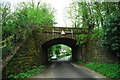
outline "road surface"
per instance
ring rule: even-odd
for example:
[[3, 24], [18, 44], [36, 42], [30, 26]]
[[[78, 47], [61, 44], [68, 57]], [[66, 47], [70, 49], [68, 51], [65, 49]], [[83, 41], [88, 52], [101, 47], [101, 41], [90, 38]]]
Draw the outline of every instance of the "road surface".
[[63, 57], [56, 60], [57, 61], [69, 61], [70, 57], [71, 56], [65, 56], [67, 57]]
[[[88, 78], [88, 79], [89, 80], [89, 78], [91, 78], [93, 79], [91, 80], [97, 80], [97, 78], [102, 78], [101, 80], [105, 80], [103, 78], [107, 78], [106, 77], [93, 71], [86, 68], [70, 62], [68, 61], [69, 59], [69, 57], [63, 57], [65, 58], [61, 58], [56, 61], [53, 61], [52, 65], [46, 70], [38, 75], [30, 77], [31, 78], [57, 78], [54, 80], [61, 78], [70, 78], [67, 80], [74, 80], [75, 77], [75, 80], [78, 78], [84, 78], [86, 80], [85, 78]], [[73, 79], [70, 79], [71, 78]]]

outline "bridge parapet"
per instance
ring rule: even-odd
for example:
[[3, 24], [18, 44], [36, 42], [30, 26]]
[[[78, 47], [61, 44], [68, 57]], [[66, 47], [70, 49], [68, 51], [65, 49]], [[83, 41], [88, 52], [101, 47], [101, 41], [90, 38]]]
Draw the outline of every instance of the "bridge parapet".
[[48, 33], [46, 32], [51, 33], [59, 33], [63, 30], [68, 34], [87, 34], [87, 29], [85, 28], [80, 28], [66, 27], [54, 27], [48, 26], [50, 27], [46, 26], [33, 26], [36, 28], [34, 29], [38, 31], [39, 29], [39, 31], [44, 33], [44, 32]]
[[[72, 28], [72, 27], [47, 27], [47, 26], [34, 26], [34, 30], [32, 30], [38, 34], [38, 33], [41, 34], [41, 37], [42, 35], [50, 35], [46, 37], [46, 40], [48, 38], [50, 40], [50, 39], [55, 39], [55, 38], [71, 38], [71, 39], [76, 39], [77, 40], [76, 36], [78, 34], [80, 35], [80, 34], [87, 34], [87, 29], [84, 28]], [[60, 35], [62, 30], [64, 30], [66, 34], [65, 35]], [[49, 38], [48, 37], [49, 37]]]

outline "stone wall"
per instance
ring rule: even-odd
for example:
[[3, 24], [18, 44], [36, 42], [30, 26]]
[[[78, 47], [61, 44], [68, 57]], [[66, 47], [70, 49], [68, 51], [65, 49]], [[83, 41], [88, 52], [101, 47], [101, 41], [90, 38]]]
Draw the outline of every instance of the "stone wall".
[[105, 63], [112, 63], [117, 62], [117, 60], [115, 56], [109, 53], [110, 52], [101, 47], [97, 44], [98, 40], [96, 39], [92, 39], [94, 40], [89, 40], [87, 43], [82, 46], [82, 52], [81, 56], [82, 56], [81, 60], [84, 62], [88, 62], [86, 63], [92, 62]]
[[39, 53], [38, 52], [35, 45], [35, 41], [33, 37], [31, 35], [30, 38], [29, 36], [21, 47], [17, 52], [13, 58], [11, 59], [7, 65], [8, 66], [4, 68], [2, 74], [4, 79], [7, 75], [8, 75], [12, 73], [13, 74], [17, 74], [21, 72], [24, 72], [29, 69], [35, 68], [35, 66], [38, 66], [42, 64], [41, 57], [40, 58], [41, 54]]

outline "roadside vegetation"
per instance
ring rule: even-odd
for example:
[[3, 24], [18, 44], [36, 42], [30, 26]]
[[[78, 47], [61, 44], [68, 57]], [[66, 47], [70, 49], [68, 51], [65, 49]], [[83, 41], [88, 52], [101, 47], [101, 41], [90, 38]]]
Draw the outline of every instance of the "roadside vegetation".
[[[16, 49], [20, 47], [20, 46], [26, 39], [27, 38], [31, 35], [32, 31], [33, 30], [35, 26], [54, 26], [52, 25], [56, 24], [54, 16], [55, 11], [54, 8], [51, 7], [51, 5], [47, 5], [46, 3], [42, 3], [41, 1], [35, 4], [33, 0], [30, 0], [33, 2], [23, 2], [19, 3], [15, 6], [11, 5], [12, 4], [6, 1], [4, 2], [1, 1], [0, 4], [1, 19], [0, 23], [2, 28], [2, 30], [0, 30], [1, 35], [0, 38], [3, 40], [1, 41], [0, 42], [0, 49], [2, 52], [0, 58], [2, 60], [3, 66], [4, 69], [6, 65], [3, 65], [7, 63], [4, 63], [8, 61], [13, 57], [10, 55], [14, 55], [16, 52], [14, 51], [18, 51]], [[16, 75], [13, 73], [12, 72], [9, 76], [9, 78], [21, 78], [28, 77], [34, 74], [39, 70], [42, 70], [44, 66], [38, 66], [38, 68], [32, 70], [28, 70], [26, 73], [24, 70], [24, 72], [17, 75]]]
[[58, 55], [58, 58], [61, 58], [66, 56], [70, 56], [72, 54], [67, 53], [66, 54]]
[[91, 69], [104, 75], [111, 78], [120, 78], [120, 73], [119, 75], [120, 69], [120, 67], [119, 69], [120, 65], [120, 64], [117, 63], [113, 64], [101, 64], [94, 62], [89, 63], [85, 63], [78, 61], [77, 63]]
[[81, 61], [77, 62], [77, 63], [89, 68], [98, 72], [102, 74], [111, 78], [120, 78], [120, 64], [118, 63], [120, 60], [120, 2], [104, 2], [104, 0], [100, 2], [79, 2], [82, 0], [78, 0], [71, 3], [71, 4], [68, 8], [68, 12], [67, 17], [72, 21], [72, 25], [73, 27], [84, 28], [88, 34], [76, 35], [79, 39], [80, 40], [76, 43], [81, 46], [88, 43], [87, 41], [89, 41], [95, 39], [97, 40], [96, 44], [99, 46], [100, 46], [109, 52], [110, 55], [114, 55], [117, 60], [118, 58], [118, 62], [115, 62], [111, 64], [101, 64], [94, 62], [89, 63], [79, 62]]
[[29, 70], [28, 70], [25, 72], [20, 73], [16, 75], [12, 74], [7, 77], [11, 79], [12, 78], [16, 79], [25, 78], [35, 75], [39, 74], [40, 72], [41, 74], [42, 69], [43, 71], [46, 66], [42, 65], [43, 66], [35, 66], [36, 68]]
[[22, 43], [30, 34], [31, 36], [31, 33], [34, 27], [37, 26], [54, 26], [52, 25], [56, 24], [54, 16], [55, 10], [51, 6], [46, 4], [46, 3], [39, 2], [36, 4], [33, 2], [22, 2], [18, 4], [14, 7], [14, 10], [12, 7], [10, 3], [8, 2], [0, 2], [1, 7], [0, 9], [1, 13], [1, 17], [2, 19], [0, 23], [2, 27], [2, 34], [1, 32], [2, 36], [2, 41], [0, 41], [0, 44], [2, 44], [2, 46], [0, 46], [0, 49], [2, 49], [2, 57], [4, 60], [7, 56], [12, 55], [15, 53], [13, 52], [16, 47], [18, 47], [19, 44], [17, 43]]
[[76, 35], [77, 38], [78, 36], [79, 41], [77, 43], [78, 45], [82, 45], [89, 42], [86, 42], [94, 39], [97, 39], [98, 41], [98, 43], [95, 43], [102, 47], [106, 49], [107, 51], [116, 56], [116, 58], [120, 59], [120, 35], [120, 17], [120, 2], [103, 2], [104, 0], [100, 2], [81, 2], [81, 0], [77, 0], [72, 3], [71, 4], [67, 9], [68, 12], [67, 17], [69, 19], [72, 21], [72, 25], [73, 27], [84, 28], [88, 34]]
[[[57, 56], [57, 58], [61, 58], [66, 56], [70, 56], [72, 54], [71, 50], [72, 52], [71, 48], [65, 45], [61, 44], [56, 44], [58, 45], [55, 45], [51, 47], [48, 49], [49, 55], [49, 57], [53, 56]], [[49, 58], [49, 60], [50, 60], [50, 59]]]

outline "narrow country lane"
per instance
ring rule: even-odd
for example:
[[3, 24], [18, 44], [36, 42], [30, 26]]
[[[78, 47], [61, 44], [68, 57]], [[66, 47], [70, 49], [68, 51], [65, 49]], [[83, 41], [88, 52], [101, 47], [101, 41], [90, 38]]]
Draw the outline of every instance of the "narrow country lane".
[[88, 77], [88, 80], [91, 78], [93, 79], [91, 80], [96, 80], [100, 78], [103, 78], [100, 80], [107, 80], [105, 78], [107, 77], [103, 76], [102, 75], [97, 73], [93, 71], [78, 65], [70, 62], [68, 61], [63, 61], [65, 60], [69, 60], [65, 58], [69, 58], [67, 55], [67, 57], [61, 58], [56, 61], [53, 61], [52, 65], [46, 70], [42, 73], [38, 75], [30, 77], [31, 78], [54, 78], [56, 80], [57, 79], [64, 78], [66, 80], [65, 78], [69, 78], [70, 80], [73, 79], [71, 80], [79, 78], [84, 78], [86, 80]]

